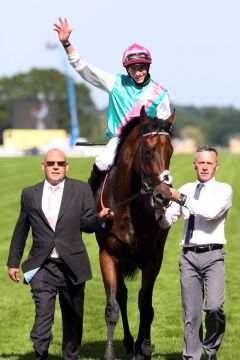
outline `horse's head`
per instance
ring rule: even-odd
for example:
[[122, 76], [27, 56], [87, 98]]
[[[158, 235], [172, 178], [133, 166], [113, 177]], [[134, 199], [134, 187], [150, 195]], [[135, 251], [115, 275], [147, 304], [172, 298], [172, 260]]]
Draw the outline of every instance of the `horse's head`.
[[170, 160], [173, 152], [173, 148], [171, 142], [171, 128], [174, 118], [175, 111], [168, 119], [164, 120], [156, 118], [151, 118], [147, 116], [143, 107], [141, 110], [140, 117], [141, 121], [140, 126], [141, 135], [139, 156], [137, 161], [139, 169], [138, 170], [142, 180], [142, 192], [149, 192], [152, 196], [153, 204], [158, 207], [167, 206], [169, 203], [171, 194], [169, 188], [171, 184], [171, 178], [169, 171]]
[[171, 129], [174, 118], [174, 112], [168, 119], [164, 120], [147, 116], [143, 106], [139, 116], [131, 119], [122, 129], [118, 144], [114, 161], [114, 170], [112, 174], [114, 178], [114, 185], [110, 193], [114, 195], [113, 203], [117, 203], [116, 207], [123, 204], [127, 204], [140, 195], [140, 193], [147, 194], [152, 201], [151, 203], [156, 207], [162, 207], [168, 205], [171, 195], [170, 191], [171, 179], [169, 172], [170, 159], [173, 152], [173, 148], [171, 142]]

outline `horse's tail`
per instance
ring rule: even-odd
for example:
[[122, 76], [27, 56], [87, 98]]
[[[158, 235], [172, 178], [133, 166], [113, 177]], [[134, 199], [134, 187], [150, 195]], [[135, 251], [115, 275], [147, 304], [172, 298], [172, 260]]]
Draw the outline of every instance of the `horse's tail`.
[[123, 265], [124, 277], [126, 277], [128, 279], [133, 280], [137, 278], [139, 271], [139, 269], [135, 263], [134, 263], [130, 260], [126, 260]]

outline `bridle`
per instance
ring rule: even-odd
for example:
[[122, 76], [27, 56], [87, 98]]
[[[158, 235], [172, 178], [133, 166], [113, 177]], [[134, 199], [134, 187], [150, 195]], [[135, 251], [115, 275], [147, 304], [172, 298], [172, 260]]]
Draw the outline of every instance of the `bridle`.
[[[150, 186], [147, 181], [143, 179], [155, 177], [158, 178], [158, 186], [163, 183], [171, 187], [172, 181], [172, 177], [170, 174], [169, 170], [164, 170], [160, 173], [146, 173], [141, 165], [143, 162], [143, 138], [150, 136], [170, 136], [168, 132], [163, 130], [161, 131], [154, 131], [146, 133], [142, 132], [140, 140], [140, 163], [141, 173], [140, 171], [141, 179], [141, 188], [139, 192], [118, 203], [111, 207], [111, 211], [112, 210], [116, 209], [122, 206], [143, 195], [148, 196], [152, 196], [154, 201], [158, 204], [158, 199], [153, 197], [154, 187]], [[108, 172], [104, 179], [103, 185], [101, 189], [100, 200], [102, 208], [105, 208], [103, 201], [103, 194], [107, 178], [109, 174]]]
[[[147, 178], [151, 178], [155, 177], [158, 178], [158, 185], [162, 184], [160, 183], [165, 183], [165, 184], [170, 186], [172, 183], [172, 177], [170, 174], [169, 170], [164, 170], [160, 173], [146, 173], [143, 168], [141, 165], [141, 179], [142, 187], [146, 188], [150, 188], [152, 194], [153, 188], [150, 186], [143, 179]], [[140, 152], [141, 164], [143, 164], [144, 163], [143, 158], [143, 140], [145, 137], [152, 136], [160, 135], [166, 136], [170, 136], [168, 132], [166, 131], [151, 131], [153, 132], [143, 133], [141, 136], [141, 145]]]

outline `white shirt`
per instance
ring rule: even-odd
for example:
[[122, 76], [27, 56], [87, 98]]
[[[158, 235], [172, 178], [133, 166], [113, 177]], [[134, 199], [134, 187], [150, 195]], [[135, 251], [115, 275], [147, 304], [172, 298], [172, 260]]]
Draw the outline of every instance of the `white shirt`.
[[85, 58], [79, 55], [75, 49], [75, 51], [67, 55], [70, 63], [83, 79], [91, 84], [96, 87], [108, 93], [113, 89], [114, 83], [116, 79], [116, 74], [107, 72], [93, 65], [88, 63]]
[[[46, 217], [47, 217], [48, 205], [48, 201], [50, 194], [52, 185], [46, 180], [45, 179], [44, 185], [42, 199], [42, 209]], [[61, 203], [65, 180], [62, 181], [62, 182], [57, 185], [58, 189], [56, 193], [56, 211], [57, 215], [58, 215], [60, 208]], [[26, 282], [29, 283], [33, 277], [37, 272], [40, 268], [41, 267], [38, 267], [24, 273], [24, 277]], [[50, 257], [59, 258], [59, 254], [54, 246], [52, 253]]]
[[184, 225], [183, 237], [180, 244], [184, 246], [185, 237], [188, 224], [188, 220], [190, 213], [195, 215], [195, 221], [193, 235], [190, 241], [189, 245], [225, 244], [226, 240], [224, 230], [224, 225], [228, 211], [232, 204], [232, 190], [231, 186], [225, 183], [218, 182], [213, 178], [207, 182], [204, 182], [204, 186], [201, 190], [199, 199], [197, 200], [193, 198], [198, 181], [192, 183], [188, 183], [182, 186], [179, 191], [187, 196], [187, 201], [185, 206], [183, 207], [174, 202], [167, 209], [165, 214], [159, 224], [163, 228], [167, 228], [177, 221], [179, 217], [183, 216], [184, 220], [185, 220]]
[[[47, 217], [48, 207], [48, 202], [51, 191], [51, 189], [52, 185], [46, 180], [45, 179], [44, 185], [42, 199], [42, 209], [46, 217]], [[58, 216], [61, 204], [65, 180], [62, 181], [62, 182], [57, 185], [58, 186], [58, 190], [56, 192], [56, 218]]]

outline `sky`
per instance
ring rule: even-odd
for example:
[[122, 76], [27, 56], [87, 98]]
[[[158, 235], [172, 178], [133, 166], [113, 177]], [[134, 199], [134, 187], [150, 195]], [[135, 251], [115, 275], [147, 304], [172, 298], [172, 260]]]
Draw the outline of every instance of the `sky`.
[[[125, 71], [121, 63], [122, 55], [125, 49], [133, 43], [140, 43], [150, 50], [153, 60], [150, 71], [152, 78], [169, 90], [172, 104], [187, 106], [230, 106], [240, 109], [240, 43], [239, 39], [240, 31], [240, 0], [174, 0], [170, 1], [154, 0], [90, 0], [86, 1], [68, 0], [43, 0], [39, 1], [29, 0], [8, 0], [1, 2], [0, 23], [1, 45], [0, 77], [6, 76], [10, 77], [18, 73], [25, 73], [34, 68], [53, 68], [63, 71], [61, 52], [56, 49], [50, 50], [46, 45], [58, 43], [57, 33], [53, 29], [53, 24], [59, 16], [68, 18], [70, 26], [73, 30], [70, 40], [79, 53], [85, 57], [89, 62], [111, 73], [121, 73]], [[108, 95], [102, 91], [89, 85], [94, 102], [99, 109], [107, 107]], [[70, 73], [77, 82], [82, 82], [81, 77], [69, 68]]]

